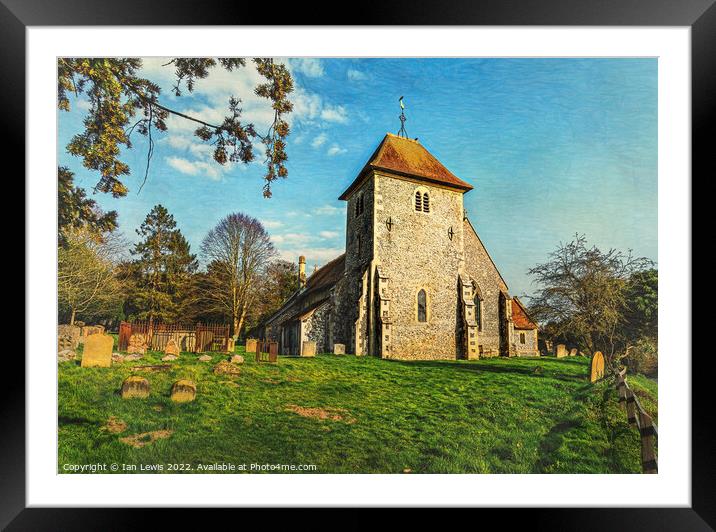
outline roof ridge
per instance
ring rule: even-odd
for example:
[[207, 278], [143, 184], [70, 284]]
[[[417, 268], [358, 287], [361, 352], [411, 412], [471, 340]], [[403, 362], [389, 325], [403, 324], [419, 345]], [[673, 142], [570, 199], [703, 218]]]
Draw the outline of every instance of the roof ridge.
[[338, 198], [342, 200], [347, 200], [370, 170], [380, 169], [401, 176], [405, 176], [460, 190], [464, 193], [473, 189], [472, 185], [456, 176], [434, 155], [422, 144], [418, 141], [390, 133], [386, 133], [376, 149], [348, 188]]

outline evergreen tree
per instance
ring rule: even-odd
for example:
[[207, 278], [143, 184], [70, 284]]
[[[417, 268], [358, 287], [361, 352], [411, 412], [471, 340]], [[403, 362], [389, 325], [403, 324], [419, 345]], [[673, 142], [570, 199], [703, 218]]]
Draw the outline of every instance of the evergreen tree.
[[183, 314], [193, 275], [198, 266], [196, 256], [190, 253], [190, 245], [176, 226], [174, 218], [163, 205], [156, 205], [147, 216], [137, 232], [143, 239], [134, 246], [131, 252], [135, 259], [128, 265], [134, 282], [133, 292], [128, 301], [127, 314], [140, 319], [147, 319], [151, 322], [158, 321], [185, 321]]
[[66, 167], [58, 167], [58, 243], [61, 247], [68, 248], [70, 239], [78, 230], [87, 229], [99, 236], [115, 230], [117, 226], [117, 211], [103, 212], [94, 200], [87, 198], [85, 190], [74, 185], [74, 174]]

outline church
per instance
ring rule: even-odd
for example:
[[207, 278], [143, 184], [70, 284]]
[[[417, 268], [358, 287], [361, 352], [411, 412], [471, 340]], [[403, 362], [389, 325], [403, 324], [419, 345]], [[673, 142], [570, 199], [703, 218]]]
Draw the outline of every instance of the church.
[[279, 342], [279, 352], [284, 355], [302, 356], [307, 343], [315, 342], [315, 353], [332, 353], [336, 344], [344, 344], [346, 353], [394, 359], [473, 359], [498, 356], [538, 356], [538, 328], [518, 298], [509, 296], [507, 285], [467, 216], [462, 199], [473, 187], [453, 174], [418, 141], [389, 133], [382, 140], [366, 164], [339, 198], [347, 203], [345, 252], [306, 278], [304, 257], [300, 257], [297, 290], [264, 325], [264, 337]]

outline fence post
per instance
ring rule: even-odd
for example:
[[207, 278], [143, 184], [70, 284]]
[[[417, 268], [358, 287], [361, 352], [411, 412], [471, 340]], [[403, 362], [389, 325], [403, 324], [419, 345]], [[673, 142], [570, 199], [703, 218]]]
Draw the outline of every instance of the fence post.
[[627, 413], [627, 418], [630, 425], [637, 424], [638, 421], [636, 415], [636, 411], [635, 398], [632, 390], [625, 386], [626, 401]]
[[655, 446], [655, 438], [656, 432], [651, 417], [646, 413], [639, 410], [639, 420], [641, 440], [641, 451], [643, 471], [645, 473], [654, 474], [658, 473], [658, 469]]

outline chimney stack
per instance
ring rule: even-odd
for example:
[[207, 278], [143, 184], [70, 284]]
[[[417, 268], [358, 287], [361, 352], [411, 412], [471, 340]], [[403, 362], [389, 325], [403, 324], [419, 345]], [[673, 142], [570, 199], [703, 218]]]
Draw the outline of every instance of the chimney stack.
[[306, 261], [305, 256], [299, 256], [299, 272], [298, 274], [299, 288], [305, 287], [306, 282], [305, 265]]

